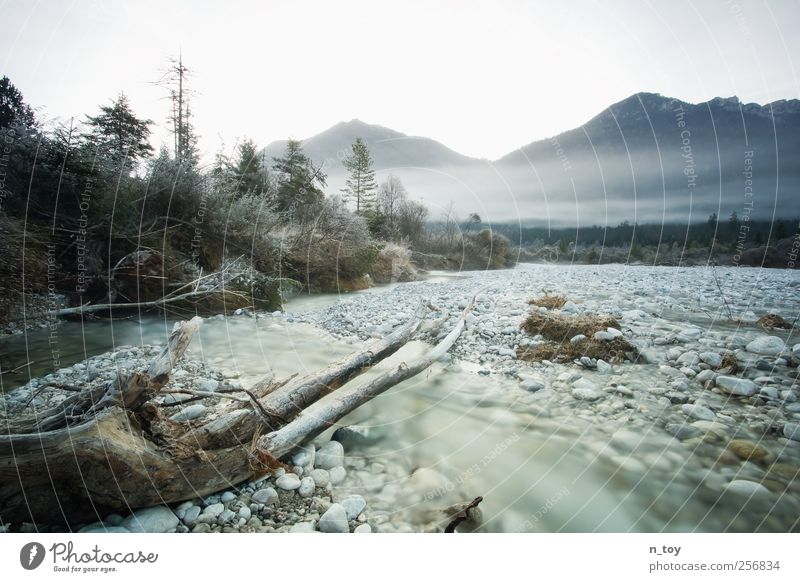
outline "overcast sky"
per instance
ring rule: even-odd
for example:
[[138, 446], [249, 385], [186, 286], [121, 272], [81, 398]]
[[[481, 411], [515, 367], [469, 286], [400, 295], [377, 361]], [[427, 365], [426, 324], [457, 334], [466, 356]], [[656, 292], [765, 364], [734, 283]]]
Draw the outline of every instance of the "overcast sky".
[[493, 159], [532, 141], [578, 126], [612, 103], [639, 91], [656, 92], [694, 102], [736, 94], [745, 101], [765, 102], [799, 97], [800, 1], [715, 0], [658, 2], [650, 0], [544, 2], [503, 0], [479, 1], [219, 1], [62, 1], [0, 0], [0, 65], [33, 106], [43, 106], [48, 117], [84, 116], [123, 89], [138, 113], [165, 126], [167, 107], [162, 91], [152, 85], [169, 57], [181, 52], [193, 73], [195, 124], [201, 136], [201, 148], [207, 155], [245, 135], [262, 144], [285, 137], [306, 138], [342, 120], [356, 118], [411, 134], [431, 137], [464, 154]]

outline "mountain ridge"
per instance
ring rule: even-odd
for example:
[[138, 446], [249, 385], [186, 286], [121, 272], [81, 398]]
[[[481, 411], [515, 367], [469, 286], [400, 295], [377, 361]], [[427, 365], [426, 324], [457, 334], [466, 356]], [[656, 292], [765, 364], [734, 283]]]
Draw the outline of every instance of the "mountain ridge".
[[[331, 192], [344, 183], [343, 159], [356, 137], [362, 137], [372, 152], [379, 179], [390, 171], [402, 178], [412, 196], [421, 198], [435, 214], [454, 200], [465, 213], [475, 211], [492, 220], [527, 218], [533, 215], [553, 219], [581, 221], [581, 217], [602, 215], [604, 219], [695, 220], [714, 212], [721, 216], [733, 212], [764, 218], [786, 211], [800, 214], [800, 99], [780, 99], [766, 104], [744, 103], [737, 97], [717, 97], [695, 104], [653, 93], [639, 92], [610, 105], [581, 125], [549, 137], [532, 141], [492, 161], [464, 155], [431, 138], [408, 135], [390, 128], [355, 119], [341, 122], [303, 141], [305, 152], [328, 173]], [[286, 141], [278, 141], [264, 148], [268, 155], [280, 156]], [[746, 185], [742, 173], [752, 165], [752, 183]], [[745, 186], [753, 193], [752, 200], [745, 198]]]

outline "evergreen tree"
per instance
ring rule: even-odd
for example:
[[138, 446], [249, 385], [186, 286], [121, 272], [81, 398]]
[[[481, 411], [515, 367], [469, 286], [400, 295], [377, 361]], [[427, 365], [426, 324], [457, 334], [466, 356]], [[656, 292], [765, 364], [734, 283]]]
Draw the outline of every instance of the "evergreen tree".
[[149, 126], [152, 122], [148, 120], [140, 120], [134, 114], [124, 93], [120, 93], [119, 97], [111, 105], [101, 106], [99, 115], [92, 117], [87, 115], [87, 124], [90, 128], [87, 138], [94, 145], [117, 166], [127, 165], [133, 169], [139, 160], [148, 157], [152, 154], [153, 149], [149, 142], [150, 131]]
[[0, 80], [0, 128], [5, 128], [12, 124], [15, 120], [21, 122], [27, 127], [33, 127], [35, 123], [34, 115], [32, 110], [28, 105], [24, 103], [23, 96], [19, 90], [12, 84], [7, 76], [3, 76]]
[[281, 213], [289, 220], [295, 219], [304, 222], [314, 214], [324, 199], [324, 194], [322, 190], [326, 185], [326, 177], [321, 168], [315, 168], [312, 162], [303, 152], [301, 142], [289, 139], [284, 157], [274, 158], [273, 168], [276, 172], [278, 181], [274, 204], [276, 210]]
[[244, 139], [236, 149], [236, 159], [232, 164], [230, 170], [235, 182], [235, 190], [239, 196], [248, 195], [262, 195], [266, 192], [268, 184], [268, 177], [267, 170], [264, 166], [262, 156], [258, 150], [257, 145], [250, 139]]
[[346, 186], [342, 191], [345, 196], [355, 201], [356, 210], [357, 214], [367, 213], [374, 210], [377, 187], [375, 180], [375, 172], [373, 168], [373, 161], [370, 153], [362, 138], [357, 138], [353, 144], [351, 154], [343, 160], [343, 164], [350, 174], [346, 181]]

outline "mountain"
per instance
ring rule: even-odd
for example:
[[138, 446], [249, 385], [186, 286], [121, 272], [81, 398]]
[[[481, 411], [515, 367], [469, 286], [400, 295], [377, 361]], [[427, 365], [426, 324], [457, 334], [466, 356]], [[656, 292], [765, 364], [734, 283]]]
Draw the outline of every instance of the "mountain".
[[[373, 157], [376, 169], [383, 170], [399, 167], [433, 167], [470, 164], [478, 160], [464, 156], [429, 138], [412, 136], [377, 125], [371, 125], [356, 119], [347, 122], [341, 122], [322, 132], [303, 141], [303, 149], [317, 164], [324, 163], [327, 171], [337, 173], [340, 168], [343, 157], [350, 153], [352, 143], [360, 136], [367, 144]], [[270, 143], [265, 149], [267, 156], [271, 157], [281, 155], [286, 147], [286, 139]]]
[[[645, 222], [700, 221], [713, 212], [724, 218], [734, 211], [739, 215], [763, 219], [800, 216], [800, 100], [783, 100], [764, 105], [741, 103], [737, 97], [713, 99], [705, 103], [693, 104], [652, 93], [638, 93], [610, 106], [578, 128], [524, 146], [493, 162], [464, 156], [431, 139], [408, 136], [396, 131], [356, 120], [340, 123], [303, 142], [305, 151], [318, 163], [324, 163], [329, 176], [329, 192], [336, 192], [345, 183], [341, 160], [356, 137], [363, 137], [372, 152], [379, 180], [391, 171], [402, 179], [413, 198], [421, 198], [430, 208], [435, 219], [452, 200], [461, 216], [477, 211], [485, 221], [518, 220], [522, 222], [567, 225], [615, 224], [622, 220]], [[265, 148], [268, 156], [280, 155], [287, 142], [274, 142]]]

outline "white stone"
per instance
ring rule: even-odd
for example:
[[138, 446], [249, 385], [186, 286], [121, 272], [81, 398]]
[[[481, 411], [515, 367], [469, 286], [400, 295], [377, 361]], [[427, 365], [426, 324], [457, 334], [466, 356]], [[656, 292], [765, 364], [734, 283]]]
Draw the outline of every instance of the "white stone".
[[692, 366], [697, 364], [700, 362], [700, 358], [697, 353], [692, 351], [684, 352], [680, 357], [677, 358], [676, 362], [684, 366]]
[[786, 423], [783, 428], [783, 433], [786, 438], [795, 441], [800, 441], [800, 424], [796, 423]]
[[316, 487], [324, 487], [330, 483], [330, 476], [328, 471], [323, 469], [315, 469], [310, 473], [310, 477], [314, 480]]
[[361, 495], [350, 495], [341, 501], [340, 503], [346, 512], [348, 520], [355, 520], [362, 512], [366, 506], [366, 501]]
[[697, 404], [683, 404], [681, 409], [685, 415], [698, 420], [716, 420], [716, 414], [708, 408]]
[[725, 486], [726, 491], [748, 496], [758, 496], [769, 495], [770, 493], [768, 489], [762, 485], [753, 481], [741, 479], [737, 479], [732, 481]]
[[157, 506], [138, 510], [122, 522], [121, 526], [127, 530], [134, 533], [166, 533], [174, 530], [179, 523], [178, 517], [167, 507]]
[[785, 344], [780, 338], [773, 336], [768, 336], [764, 335], [755, 339], [747, 344], [745, 349], [749, 352], [761, 355], [777, 355], [785, 349]]
[[293, 490], [300, 488], [301, 484], [301, 480], [296, 474], [292, 473], [286, 473], [278, 478], [275, 482], [277, 487], [280, 489], [288, 491]]
[[335, 467], [343, 466], [344, 456], [344, 449], [341, 443], [334, 441], [329, 441], [317, 450], [316, 455], [315, 466], [318, 468], [329, 470]]
[[722, 362], [722, 357], [719, 353], [713, 352], [703, 352], [699, 354], [700, 359], [705, 363], [714, 368], [716, 368], [720, 366]]
[[193, 526], [196, 522], [201, 512], [201, 508], [198, 506], [192, 506], [186, 510], [184, 514], [183, 521], [187, 526]]
[[214, 503], [209, 505], [203, 510], [203, 514], [208, 515], [215, 517], [217, 517], [226, 509], [222, 503]]
[[311, 497], [315, 490], [316, 485], [314, 479], [310, 477], [305, 477], [300, 481], [300, 485], [298, 489], [298, 493], [301, 497], [306, 498]]
[[345, 533], [349, 532], [349, 526], [346, 511], [341, 504], [333, 503], [330, 507], [321, 517], [319, 521], [319, 531], [326, 533]]
[[297, 466], [304, 467], [313, 466], [315, 461], [316, 450], [313, 444], [309, 444], [300, 448], [292, 457], [293, 464]]
[[608, 363], [601, 359], [598, 359], [596, 363], [597, 371], [602, 374], [609, 374], [613, 371], [612, 365]]
[[353, 533], [371, 533], [372, 531], [370, 524], [364, 523], [355, 528]]
[[329, 475], [329, 485], [337, 485], [345, 479], [346, 475], [346, 471], [343, 466], [339, 466], [333, 468], [328, 471]]
[[274, 504], [278, 502], [278, 494], [276, 490], [272, 487], [268, 487], [254, 492], [251, 498], [254, 503], [264, 504], [267, 505]]
[[755, 383], [749, 380], [731, 376], [717, 376], [715, 380], [716, 385], [724, 392], [734, 395], [750, 396], [756, 393], [757, 387]]

